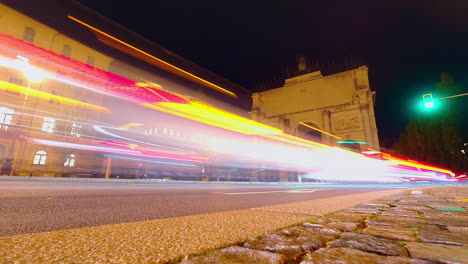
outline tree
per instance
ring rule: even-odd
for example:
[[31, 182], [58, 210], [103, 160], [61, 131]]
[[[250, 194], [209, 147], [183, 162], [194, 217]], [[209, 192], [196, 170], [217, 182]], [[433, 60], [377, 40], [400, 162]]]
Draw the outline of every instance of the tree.
[[[463, 148], [463, 138], [460, 129], [460, 115], [461, 109], [459, 104], [455, 101], [449, 101], [447, 100], [442, 108], [430, 113], [419, 113], [412, 118], [394, 145], [395, 149], [405, 156], [440, 166], [449, 168], [454, 171], [461, 172], [466, 169], [464, 162], [464, 156], [461, 151]], [[456, 94], [460, 92], [460, 88], [448, 73], [442, 73], [440, 82], [436, 86], [436, 97], [439, 98]]]

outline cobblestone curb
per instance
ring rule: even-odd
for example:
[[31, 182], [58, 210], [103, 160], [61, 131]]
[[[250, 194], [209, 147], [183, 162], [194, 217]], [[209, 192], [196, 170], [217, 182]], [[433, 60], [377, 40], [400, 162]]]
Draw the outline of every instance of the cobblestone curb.
[[380, 199], [308, 221], [301, 226], [295, 226], [257, 236], [241, 244], [222, 249], [201, 256], [187, 257], [181, 264], [204, 263], [264, 263], [279, 264], [283, 263], [318, 264], [343, 263], [360, 264], [407, 264], [440, 263], [450, 264], [457, 263], [468, 264], [468, 203], [462, 200], [468, 198], [468, 186], [450, 186], [448, 187], [425, 188], [420, 191], [408, 191], [401, 195]]

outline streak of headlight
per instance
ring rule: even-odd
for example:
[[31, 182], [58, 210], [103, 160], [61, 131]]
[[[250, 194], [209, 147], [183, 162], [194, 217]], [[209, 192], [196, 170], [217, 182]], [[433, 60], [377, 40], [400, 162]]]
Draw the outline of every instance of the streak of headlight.
[[450, 170], [437, 167], [430, 165], [422, 164], [416, 161], [405, 160], [400, 158], [397, 158], [388, 153], [382, 152], [383, 158], [394, 162], [401, 165], [411, 167], [423, 169], [428, 170], [435, 171], [448, 174], [452, 176], [456, 174], [451, 171]]
[[123, 125], [120, 126], [119, 129], [123, 129], [128, 130], [129, 128], [136, 127], [140, 127], [144, 126], [143, 124], [134, 122], [130, 122], [132, 123], [127, 123]]
[[127, 150], [121, 150], [123, 149], [104, 147], [87, 145], [83, 144], [79, 144], [66, 142], [62, 142], [49, 140], [41, 139], [31, 139], [34, 141], [45, 145], [76, 149], [89, 150], [103, 152], [108, 152], [124, 154], [131, 155], [141, 155], [141, 151]]
[[[110, 113], [110, 110], [104, 107], [99, 106], [87, 103], [56, 95], [48, 93], [33, 89], [29, 89], [28, 93], [30, 97], [36, 97], [42, 99], [52, 100], [56, 100], [62, 103], [87, 108], [92, 110], [106, 112]], [[2, 81], [0, 81], [0, 90], [8, 91], [22, 94], [26, 94], [28, 88], [21, 86]]]
[[136, 156], [152, 158], [159, 158], [163, 159], [176, 160], [196, 162], [200, 163], [206, 161], [197, 157], [186, 156], [178, 157], [170, 156], [164, 155], [166, 156], [157, 155], [154, 153], [143, 153], [140, 151], [125, 149], [114, 148], [93, 146], [89, 145], [72, 143], [40, 139], [33, 138], [32, 141], [42, 144], [52, 146], [67, 148], [86, 150], [119, 154], [122, 154]]
[[[100, 41], [128, 54], [148, 62], [158, 67], [185, 78], [196, 82], [221, 92], [235, 98], [238, 98], [236, 94], [219, 86], [214, 84], [199, 77], [177, 67], [152, 55], [129, 44], [90, 25], [70, 15], [69, 14], [68, 18], [86, 27], [94, 32]], [[99, 36], [103, 36], [106, 38], [116, 42], [124, 46], [123, 48]], [[136, 54], [132, 52], [128, 52], [128, 49], [138, 52]]]
[[[79, 87], [85, 88], [90, 90], [139, 103], [163, 101], [167, 101], [181, 103], [186, 103], [185, 99], [175, 93], [166, 91], [162, 89], [157, 89], [152, 86], [146, 86], [143, 88], [134, 81], [112, 73], [102, 70], [45, 49], [6, 34], [0, 33], [0, 49], [17, 56], [19, 55], [27, 59], [29, 57], [34, 58], [34, 61], [40, 63], [47, 64], [48, 72], [38, 68], [31, 64], [25, 69], [21, 63], [17, 63], [15, 59], [0, 56], [0, 64], [22, 71], [30, 71], [39, 72], [45, 77], [63, 82]], [[63, 74], [57, 75], [57, 71], [63, 72]], [[59, 76], [67, 76], [62, 78]]]
[[155, 104], [150, 104], [144, 103], [142, 106], [164, 112], [199, 122], [226, 129], [237, 132], [249, 135], [266, 134], [281, 134], [282, 132], [280, 129], [274, 128], [254, 121], [207, 105], [196, 101], [191, 101], [187, 104], [182, 104], [166, 102], [163, 102]]
[[[99, 144], [128, 148], [135, 150], [149, 152], [154, 152], [167, 154], [176, 155], [185, 155], [185, 156], [194, 154], [193, 152], [185, 151], [170, 150], [165, 148], [159, 148], [144, 146], [135, 144], [123, 143], [125, 142], [105, 141], [107, 142], [102, 142]], [[195, 156], [189, 156], [188, 157], [195, 158], [199, 158], [201, 157]]]
[[[110, 136], [122, 139], [140, 143], [149, 145], [157, 147], [161, 147], [174, 150], [183, 151], [187, 151], [187, 150], [170, 147], [164, 146], [142, 141], [137, 140], [125, 137], [109, 132], [102, 128], [102, 126], [94, 125], [93, 128], [97, 131]], [[123, 130], [126, 131], [130, 131], [128, 130]], [[117, 128], [112, 128], [115, 129]]]
[[325, 131], [319, 129], [309, 125], [303, 122], [299, 122], [300, 124], [312, 129], [317, 131], [319, 132], [327, 135], [338, 139], [342, 139], [343, 138], [334, 135]]
[[137, 159], [124, 157], [118, 156], [109, 155], [105, 155], [103, 156], [112, 158], [121, 159], [130, 160], [139, 161], [152, 163], [163, 164], [175, 165], [182, 166], [189, 166], [193, 167], [198, 165], [191, 164], [179, 163], [165, 162], [161, 161], [147, 160]]

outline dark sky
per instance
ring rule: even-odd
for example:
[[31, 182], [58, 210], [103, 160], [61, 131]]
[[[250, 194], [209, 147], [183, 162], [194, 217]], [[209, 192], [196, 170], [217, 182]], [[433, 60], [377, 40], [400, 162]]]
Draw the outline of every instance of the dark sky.
[[[371, 88], [377, 92], [376, 113], [379, 136], [386, 142], [392, 142], [404, 128], [420, 95], [434, 90], [442, 72], [449, 72], [464, 92], [468, 92], [468, 0], [412, 0], [316, 1], [312, 0], [226, 1], [213, 0], [199, 1], [160, 1], [78, 0], [80, 2], [161, 46], [251, 90], [257, 82], [267, 80], [280, 75], [285, 65], [293, 63], [299, 55], [322, 61], [356, 55], [369, 66]], [[455, 99], [468, 105], [468, 96]]]

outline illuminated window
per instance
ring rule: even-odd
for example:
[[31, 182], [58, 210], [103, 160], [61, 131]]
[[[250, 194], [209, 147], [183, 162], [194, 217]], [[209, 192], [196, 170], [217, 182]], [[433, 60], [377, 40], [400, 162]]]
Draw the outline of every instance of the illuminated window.
[[164, 128], [163, 133], [166, 134], [167, 134], [167, 128]]
[[14, 111], [15, 110], [3, 107], [0, 107], [0, 129], [3, 130], [7, 130], [12, 121], [13, 117]]
[[65, 159], [64, 166], [67, 167], [74, 167], [75, 161], [75, 155], [73, 154], [67, 154], [66, 157], [66, 161]]
[[174, 135], [174, 130], [172, 129], [170, 129], [170, 134], [171, 136]]
[[64, 45], [63, 49], [62, 50], [62, 55], [67, 57], [71, 57], [71, 47], [68, 45]]
[[34, 29], [30, 27], [26, 27], [23, 34], [23, 38], [24, 40], [29, 42], [33, 42], [35, 38], [35, 31]]
[[91, 66], [94, 66], [94, 57], [90, 56], [88, 56], [87, 59], [87, 64]]
[[81, 135], [81, 131], [82, 125], [77, 123], [73, 123], [72, 126], [70, 134], [73, 136], [78, 137], [82, 136]]
[[55, 119], [47, 117], [44, 117], [44, 119], [42, 127], [42, 131], [45, 132], [49, 133], [53, 133], [55, 126]]
[[34, 165], [45, 165], [47, 157], [47, 152], [42, 150], [36, 152], [33, 162]]

